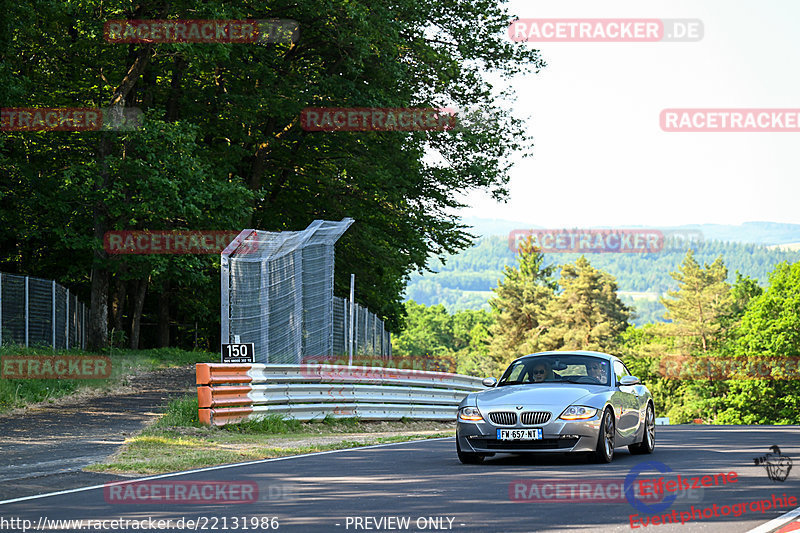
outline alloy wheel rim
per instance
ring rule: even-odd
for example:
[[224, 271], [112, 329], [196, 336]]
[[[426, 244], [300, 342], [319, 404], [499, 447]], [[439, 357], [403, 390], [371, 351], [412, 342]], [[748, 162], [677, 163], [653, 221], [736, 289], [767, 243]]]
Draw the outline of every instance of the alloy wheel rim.
[[610, 417], [607, 416], [604, 431], [604, 440], [606, 456], [611, 457], [613, 453], [613, 424]]
[[652, 408], [648, 408], [647, 421], [647, 425], [648, 447], [652, 448], [654, 444], [655, 434], [655, 429], [654, 414]]

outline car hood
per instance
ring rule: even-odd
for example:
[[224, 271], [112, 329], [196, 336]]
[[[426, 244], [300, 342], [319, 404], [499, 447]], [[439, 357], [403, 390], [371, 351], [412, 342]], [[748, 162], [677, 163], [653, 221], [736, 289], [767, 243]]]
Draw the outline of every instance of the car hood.
[[570, 405], [587, 396], [594, 396], [600, 393], [607, 391], [607, 387], [595, 385], [564, 384], [524, 384], [498, 387], [476, 394], [477, 408], [492, 408], [504, 406], [514, 406], [518, 405], [565, 408]]

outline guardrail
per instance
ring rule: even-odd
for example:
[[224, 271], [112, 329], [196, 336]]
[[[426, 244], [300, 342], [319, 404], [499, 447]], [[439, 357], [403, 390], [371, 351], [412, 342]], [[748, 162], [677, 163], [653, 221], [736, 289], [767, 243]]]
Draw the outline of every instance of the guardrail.
[[441, 372], [388, 368], [315, 364], [288, 365], [272, 364], [239, 364], [197, 363], [196, 370], [200, 422], [209, 425], [222, 425], [274, 415], [303, 420], [331, 417], [357, 417], [367, 420], [396, 420], [402, 418], [433, 420], [455, 420], [458, 405], [463, 397], [470, 392], [484, 389], [480, 378]]

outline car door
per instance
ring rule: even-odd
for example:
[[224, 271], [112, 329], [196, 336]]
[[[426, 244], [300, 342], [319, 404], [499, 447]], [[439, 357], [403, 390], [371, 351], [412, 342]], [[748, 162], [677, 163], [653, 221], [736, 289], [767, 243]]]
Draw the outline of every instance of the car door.
[[640, 415], [639, 410], [639, 401], [636, 386], [623, 386], [619, 384], [622, 377], [630, 375], [625, 366], [619, 361], [614, 361], [613, 364], [615, 383], [620, 399], [621, 412], [618, 416], [618, 431], [623, 440], [627, 443], [634, 438], [635, 433], [638, 428]]

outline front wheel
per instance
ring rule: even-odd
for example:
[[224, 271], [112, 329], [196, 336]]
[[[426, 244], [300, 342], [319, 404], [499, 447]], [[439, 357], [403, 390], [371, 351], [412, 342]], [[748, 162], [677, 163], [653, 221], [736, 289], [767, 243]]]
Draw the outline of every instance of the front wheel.
[[655, 421], [653, 405], [648, 403], [645, 419], [644, 435], [641, 442], [629, 446], [629, 450], [631, 454], [649, 454], [653, 453], [655, 442]]
[[609, 410], [605, 410], [603, 416], [600, 427], [597, 446], [593, 456], [595, 461], [601, 463], [609, 463], [613, 460], [615, 443], [615, 425], [613, 416]]
[[458, 437], [456, 437], [457, 450], [457, 454], [459, 459], [462, 464], [479, 464], [483, 462], [484, 456], [480, 454], [474, 453], [462, 452], [460, 445], [458, 441]]

